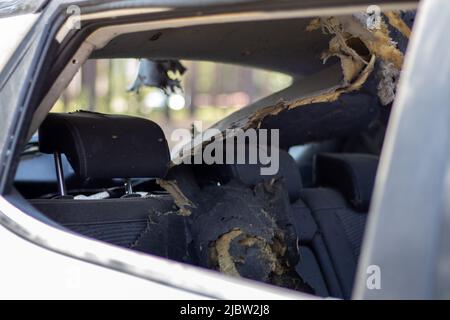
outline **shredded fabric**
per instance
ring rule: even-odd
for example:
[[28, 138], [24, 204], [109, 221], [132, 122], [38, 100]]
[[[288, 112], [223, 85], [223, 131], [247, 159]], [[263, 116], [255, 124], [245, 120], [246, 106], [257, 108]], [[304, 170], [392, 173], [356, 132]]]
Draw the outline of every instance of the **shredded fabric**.
[[190, 216], [192, 208], [196, 208], [195, 204], [186, 197], [183, 193], [178, 186], [176, 181], [170, 181], [159, 179], [157, 179], [157, 183], [173, 197], [175, 204], [179, 207], [178, 214], [182, 216]]

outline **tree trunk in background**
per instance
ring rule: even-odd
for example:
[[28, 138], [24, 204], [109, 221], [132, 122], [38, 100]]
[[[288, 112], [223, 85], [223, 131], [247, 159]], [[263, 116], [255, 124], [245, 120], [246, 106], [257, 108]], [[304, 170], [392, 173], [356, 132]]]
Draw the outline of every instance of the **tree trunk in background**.
[[69, 106], [69, 99], [67, 91], [64, 91], [61, 97], [62, 98], [63, 106], [63, 112], [68, 112]]
[[241, 91], [243, 91], [247, 93], [251, 102], [254, 101], [255, 98], [257, 94], [254, 81], [253, 78], [253, 70], [249, 68], [243, 68], [238, 71], [240, 77], [239, 82], [240, 86], [239, 86]]
[[187, 100], [189, 109], [190, 117], [193, 118], [195, 117], [196, 109], [195, 99], [196, 93], [196, 82], [195, 84], [197, 64], [195, 63], [190, 63], [188, 67], [188, 72], [187, 72], [185, 77], [184, 78], [185, 80], [183, 84], [184, 86], [183, 91], [184, 89], [186, 100]]
[[114, 89], [113, 82], [114, 70], [113, 61], [115, 60], [109, 60], [108, 63], [108, 88], [106, 96], [106, 109], [108, 113], [111, 112], [111, 106], [113, 94], [113, 87]]
[[82, 66], [82, 88], [83, 92], [87, 97], [88, 109], [91, 111], [95, 111], [96, 103], [96, 76], [97, 72], [96, 67], [96, 60], [89, 60]]
[[222, 93], [223, 83], [222, 78], [223, 74], [222, 69], [223, 71], [223, 65], [218, 64], [214, 64], [213, 67], [213, 77], [212, 79], [213, 83], [211, 89], [211, 94], [214, 98], [215, 101], [217, 97], [217, 96]]
[[170, 123], [171, 117], [171, 111], [168, 105], [168, 104], [167, 102], [164, 108], [165, 118], [168, 123]]

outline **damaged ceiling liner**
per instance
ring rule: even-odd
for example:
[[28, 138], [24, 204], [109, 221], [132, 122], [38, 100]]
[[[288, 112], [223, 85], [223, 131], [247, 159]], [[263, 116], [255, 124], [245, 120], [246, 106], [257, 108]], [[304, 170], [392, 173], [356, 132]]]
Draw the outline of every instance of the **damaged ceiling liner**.
[[[338, 85], [314, 95], [305, 97], [291, 102], [281, 101], [278, 104], [261, 109], [250, 117], [244, 128], [259, 128], [266, 116], [278, 114], [282, 111], [318, 103], [334, 102], [343, 94], [359, 90], [366, 82], [371, 73], [376, 69], [378, 82], [377, 93], [382, 105], [387, 105], [393, 102], [398, 79], [403, 63], [404, 53], [397, 47], [397, 43], [390, 37], [388, 25], [381, 19], [379, 27], [372, 29], [368, 28], [361, 16], [350, 16], [319, 18], [313, 19], [307, 27], [307, 31], [323, 30], [324, 35], [333, 35], [329, 43], [329, 49], [320, 56], [325, 64], [330, 57], [336, 57], [340, 60], [343, 76], [342, 82]], [[398, 12], [392, 12], [387, 15], [389, 24], [400, 31], [404, 35], [409, 37], [411, 30], [401, 18]]]

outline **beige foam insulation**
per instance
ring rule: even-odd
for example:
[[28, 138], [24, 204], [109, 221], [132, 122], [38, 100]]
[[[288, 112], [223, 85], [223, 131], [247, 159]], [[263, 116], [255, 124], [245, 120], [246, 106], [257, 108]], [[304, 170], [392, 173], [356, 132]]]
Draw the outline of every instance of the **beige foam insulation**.
[[400, 12], [398, 11], [390, 11], [385, 13], [388, 19], [389, 24], [391, 25], [401, 32], [405, 37], [409, 39], [411, 35], [411, 30], [407, 24], [403, 20], [400, 16]]
[[176, 181], [172, 180], [167, 180], [157, 179], [156, 182], [165, 190], [171, 195], [179, 209], [178, 211], [178, 215], [185, 216], [189, 216], [191, 213], [191, 208], [196, 208], [195, 204], [186, 197], [179, 187]]
[[240, 277], [240, 275], [236, 268], [234, 260], [229, 251], [231, 243], [234, 239], [242, 234], [242, 231], [239, 229], [232, 229], [231, 231], [221, 236], [216, 240], [215, 245], [215, 250], [216, 254], [217, 264], [219, 268], [222, 273], [238, 277]]
[[[370, 30], [355, 16], [320, 18], [313, 19], [307, 27], [307, 31], [321, 30], [325, 34], [334, 35], [330, 41], [328, 50], [321, 55], [324, 63], [331, 57], [339, 57], [343, 74], [343, 80], [341, 84], [318, 93], [313, 96], [305, 97], [292, 102], [281, 101], [275, 105], [260, 109], [250, 117], [243, 129], [259, 128], [263, 119], [269, 115], [275, 115], [284, 110], [290, 109], [315, 103], [332, 102], [337, 100], [341, 94], [359, 90], [364, 84], [374, 69], [375, 61], [379, 58], [381, 69], [379, 75], [378, 95], [382, 104], [386, 105], [394, 101], [397, 82], [403, 64], [404, 56], [390, 36], [386, 23], [382, 20], [379, 29]], [[409, 38], [411, 31], [398, 13], [398, 12], [387, 12], [388, 22], [405, 36]]]
[[218, 266], [220, 272], [230, 275], [240, 277], [239, 272], [236, 267], [236, 263], [240, 263], [245, 264], [245, 257], [235, 257], [231, 255], [230, 248], [232, 241], [239, 237], [239, 245], [245, 247], [257, 247], [261, 258], [266, 264], [270, 271], [267, 275], [268, 277], [272, 273], [276, 275], [281, 275], [286, 271], [279, 260], [285, 253], [287, 249], [277, 238], [274, 239], [274, 243], [270, 244], [262, 238], [245, 234], [240, 229], [236, 228], [220, 236], [212, 245], [210, 249], [213, 252], [211, 261]]

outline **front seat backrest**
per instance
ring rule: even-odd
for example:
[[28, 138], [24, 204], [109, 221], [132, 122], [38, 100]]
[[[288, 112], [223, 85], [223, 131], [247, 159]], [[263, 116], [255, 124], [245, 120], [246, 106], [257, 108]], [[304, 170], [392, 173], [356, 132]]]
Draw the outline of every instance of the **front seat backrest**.
[[[42, 152], [51, 153], [56, 152], [65, 153], [75, 172], [82, 178], [101, 179], [124, 178], [165, 178], [169, 165], [169, 149], [162, 130], [156, 123], [144, 119], [126, 116], [110, 115], [88, 112], [76, 112], [67, 114], [50, 113], [39, 130], [40, 147]], [[32, 205], [51, 219], [69, 229], [85, 236], [135, 250], [153, 254], [180, 261], [188, 261], [186, 225], [185, 219], [175, 213], [173, 198], [168, 195], [153, 195], [146, 197], [138, 197], [80, 200], [63, 198], [30, 200]]]

